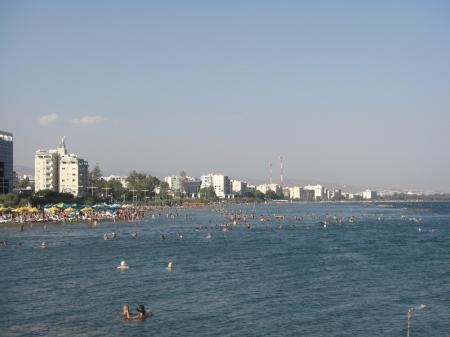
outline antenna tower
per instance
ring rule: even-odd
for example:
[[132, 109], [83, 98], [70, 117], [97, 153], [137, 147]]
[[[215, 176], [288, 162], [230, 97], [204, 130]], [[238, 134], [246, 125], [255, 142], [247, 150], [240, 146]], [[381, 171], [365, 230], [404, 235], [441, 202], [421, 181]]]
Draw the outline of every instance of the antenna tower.
[[283, 184], [283, 158], [284, 157], [280, 156], [280, 185], [282, 188]]
[[270, 161], [269, 166], [269, 171], [270, 177], [269, 175], [270, 180], [270, 184], [272, 184], [272, 178], [273, 172], [272, 168], [272, 164]]

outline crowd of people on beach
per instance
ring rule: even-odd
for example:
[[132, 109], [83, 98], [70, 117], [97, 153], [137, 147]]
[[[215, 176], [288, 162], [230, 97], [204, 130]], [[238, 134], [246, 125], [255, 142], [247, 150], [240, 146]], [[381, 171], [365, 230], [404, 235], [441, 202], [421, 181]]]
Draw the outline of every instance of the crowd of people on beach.
[[103, 220], [112, 221], [128, 221], [143, 220], [145, 217], [145, 213], [149, 210], [149, 206], [140, 207], [136, 207], [132, 205], [96, 205], [92, 206], [76, 205], [68, 205], [61, 203], [60, 204], [48, 205], [39, 209], [34, 207], [6, 208], [0, 208], [0, 223], [7, 225], [12, 224], [40, 223], [63, 222], [91, 222], [96, 223]]

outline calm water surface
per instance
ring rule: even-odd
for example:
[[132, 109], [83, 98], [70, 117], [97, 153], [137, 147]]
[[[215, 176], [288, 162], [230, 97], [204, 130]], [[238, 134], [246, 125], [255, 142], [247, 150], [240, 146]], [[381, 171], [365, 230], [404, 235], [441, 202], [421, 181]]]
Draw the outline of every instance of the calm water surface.
[[[8, 240], [9, 245], [0, 249], [0, 336], [318, 336], [406, 336], [406, 314], [409, 306], [427, 304], [427, 309], [414, 312], [411, 328], [411, 337], [450, 336], [450, 203], [399, 204], [383, 208], [375, 204], [299, 204], [243, 206], [226, 206], [233, 210], [257, 214], [250, 230], [241, 225], [234, 226], [228, 233], [215, 227], [225, 222], [223, 215], [209, 208], [170, 210], [180, 215], [173, 219], [164, 215], [133, 223], [102, 223], [96, 227], [78, 224], [32, 228], [22, 232], [15, 229], [0, 229], [0, 240]], [[143, 322], [123, 322], [119, 316], [123, 303], [129, 303], [134, 312], [135, 305], [142, 303], [154, 312], [154, 316]], [[347, 218], [356, 216], [356, 223], [331, 224], [324, 228], [320, 223], [326, 213]], [[284, 221], [259, 222], [260, 214], [287, 216]], [[117, 241], [103, 241], [103, 233], [113, 231], [119, 235]], [[122, 273], [115, 267], [125, 259], [131, 268]], [[169, 257], [173, 260], [174, 270], [170, 273], [165, 270]], [[39, 243], [46, 240], [50, 248], [41, 251]], [[204, 239], [208, 231], [213, 235], [212, 241]], [[184, 235], [182, 240], [176, 240], [177, 230]], [[133, 230], [139, 233], [138, 239], [130, 235]], [[409, 218], [421, 218], [419, 224]], [[162, 233], [168, 239], [159, 240]]]

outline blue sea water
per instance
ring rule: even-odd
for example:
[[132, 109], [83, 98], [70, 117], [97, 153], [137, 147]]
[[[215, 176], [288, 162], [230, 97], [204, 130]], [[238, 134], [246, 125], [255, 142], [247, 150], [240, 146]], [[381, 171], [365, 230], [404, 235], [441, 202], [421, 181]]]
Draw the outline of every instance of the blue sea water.
[[[148, 215], [143, 222], [101, 223], [95, 227], [83, 224], [36, 226], [21, 233], [17, 228], [0, 229], [0, 239], [10, 243], [0, 249], [0, 336], [299, 336], [314, 337], [331, 336], [397, 337], [406, 335], [407, 310], [410, 306], [427, 305], [424, 310], [416, 310], [411, 321], [411, 337], [441, 337], [450, 335], [450, 203], [395, 203], [386, 208], [373, 203], [303, 203], [297, 204], [236, 205], [224, 207], [231, 210], [258, 214], [257, 219], [250, 219], [251, 229], [239, 224], [226, 233], [215, 225], [225, 223], [224, 215], [211, 208], [172, 209], [167, 211], [179, 214], [173, 219], [164, 213], [154, 218]], [[136, 304], [143, 304], [155, 314], [145, 321], [122, 321], [119, 315], [124, 303], [129, 303], [134, 312]], [[325, 228], [320, 224], [325, 214], [356, 218], [356, 223], [330, 224]], [[286, 220], [259, 221], [259, 215], [284, 215]], [[103, 233], [113, 231], [119, 235], [117, 241], [103, 241]], [[124, 259], [131, 267], [122, 273], [115, 267]], [[170, 257], [175, 267], [171, 273], [165, 269]], [[45, 239], [50, 247], [43, 251], [39, 246]], [[140, 234], [136, 239], [129, 234], [134, 230]], [[183, 234], [183, 240], [176, 240], [177, 231]], [[211, 240], [204, 239], [208, 231], [213, 235]], [[159, 239], [163, 233], [167, 240]]]

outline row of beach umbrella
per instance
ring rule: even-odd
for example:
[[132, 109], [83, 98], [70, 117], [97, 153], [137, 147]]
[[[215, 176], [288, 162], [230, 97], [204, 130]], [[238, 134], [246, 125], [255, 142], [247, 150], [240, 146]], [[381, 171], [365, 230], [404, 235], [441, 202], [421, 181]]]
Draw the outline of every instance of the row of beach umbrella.
[[[110, 205], [105, 205], [103, 204], [95, 205], [91, 207], [87, 207], [83, 205], [73, 204], [64, 204], [63, 202], [51, 205], [45, 205], [44, 208], [45, 211], [51, 213], [55, 213], [63, 211], [66, 213], [78, 212], [79, 211], [86, 213], [94, 212], [94, 210], [115, 211], [122, 206], [118, 204]], [[0, 207], [0, 213], [8, 212], [15, 213], [37, 213], [42, 212], [35, 207], [24, 207], [12, 208]]]

